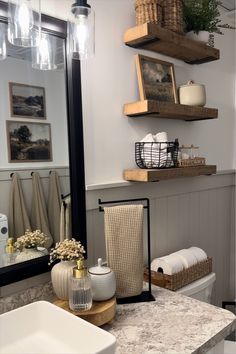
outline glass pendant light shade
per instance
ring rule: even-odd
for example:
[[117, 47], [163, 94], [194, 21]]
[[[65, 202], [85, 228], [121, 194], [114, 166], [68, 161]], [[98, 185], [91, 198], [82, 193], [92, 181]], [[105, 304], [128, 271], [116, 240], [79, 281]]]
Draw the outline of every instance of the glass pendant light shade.
[[40, 0], [16, 0], [13, 2], [9, 0], [8, 5], [8, 39], [10, 43], [17, 46], [28, 47], [33, 47], [38, 45], [38, 40], [40, 35], [41, 27], [41, 17]]
[[6, 43], [6, 25], [4, 23], [0, 23], [0, 60], [5, 60], [7, 56]]
[[87, 0], [77, 0], [75, 4], [72, 5], [72, 14], [68, 22], [68, 30], [69, 46], [69, 50], [72, 55], [73, 59], [83, 60], [91, 57], [94, 55], [95, 47], [94, 35], [95, 29], [95, 17], [93, 9], [87, 4]]
[[43, 33], [41, 34], [38, 47], [32, 49], [32, 66], [34, 69], [45, 70], [49, 70], [64, 69], [64, 43], [62, 39], [54, 36]]

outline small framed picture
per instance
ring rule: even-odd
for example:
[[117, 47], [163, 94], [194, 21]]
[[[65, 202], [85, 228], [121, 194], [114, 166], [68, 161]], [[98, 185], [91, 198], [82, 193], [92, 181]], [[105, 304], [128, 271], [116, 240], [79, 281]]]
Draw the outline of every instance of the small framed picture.
[[51, 128], [50, 124], [46, 123], [25, 122], [13, 121], [6, 121], [7, 136], [8, 146], [8, 150], [9, 162], [31, 162], [52, 161], [52, 151], [51, 132]]
[[41, 87], [23, 84], [10, 82], [9, 84], [10, 106], [11, 116], [14, 117], [19, 118], [42, 119], [46, 119], [46, 113], [45, 92], [45, 88]]
[[138, 80], [140, 96], [140, 100], [155, 100], [165, 102], [178, 103], [178, 99], [176, 85], [174, 70], [174, 65], [171, 63], [159, 60], [154, 58], [148, 57], [141, 55], [136, 55], [136, 65]]

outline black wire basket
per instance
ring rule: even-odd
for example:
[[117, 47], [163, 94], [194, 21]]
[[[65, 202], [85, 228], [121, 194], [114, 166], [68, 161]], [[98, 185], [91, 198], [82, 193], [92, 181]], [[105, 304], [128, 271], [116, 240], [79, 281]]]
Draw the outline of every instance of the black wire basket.
[[154, 142], [139, 142], [135, 143], [135, 158], [137, 166], [143, 169], [150, 169], [173, 168], [178, 166], [178, 157], [179, 143], [177, 138], [174, 142], [160, 142], [162, 143]]

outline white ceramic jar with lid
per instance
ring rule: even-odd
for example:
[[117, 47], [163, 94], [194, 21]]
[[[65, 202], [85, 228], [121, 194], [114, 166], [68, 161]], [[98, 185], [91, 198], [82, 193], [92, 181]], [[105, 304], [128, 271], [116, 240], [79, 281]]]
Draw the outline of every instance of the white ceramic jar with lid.
[[91, 277], [92, 287], [92, 297], [94, 301], [104, 301], [109, 299], [113, 297], [115, 293], [116, 289], [116, 281], [114, 272], [108, 267], [102, 266], [102, 258], [98, 258], [98, 265], [94, 267], [89, 268], [89, 273]]
[[191, 80], [185, 85], [180, 86], [179, 91], [179, 98], [180, 104], [195, 106], [201, 106], [201, 107], [205, 106], [206, 102], [206, 95], [205, 86], [201, 84], [197, 84], [193, 81]]

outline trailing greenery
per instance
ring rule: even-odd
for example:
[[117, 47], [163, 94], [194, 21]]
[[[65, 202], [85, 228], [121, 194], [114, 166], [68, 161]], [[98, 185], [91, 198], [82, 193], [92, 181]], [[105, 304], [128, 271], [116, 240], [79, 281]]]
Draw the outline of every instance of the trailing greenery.
[[218, 7], [221, 3], [221, 1], [215, 0], [184, 0], [183, 14], [184, 18], [186, 32], [193, 31], [197, 33], [200, 31], [207, 31], [211, 33], [218, 33], [222, 34], [220, 31], [218, 26], [221, 21], [219, 18], [220, 14]]

